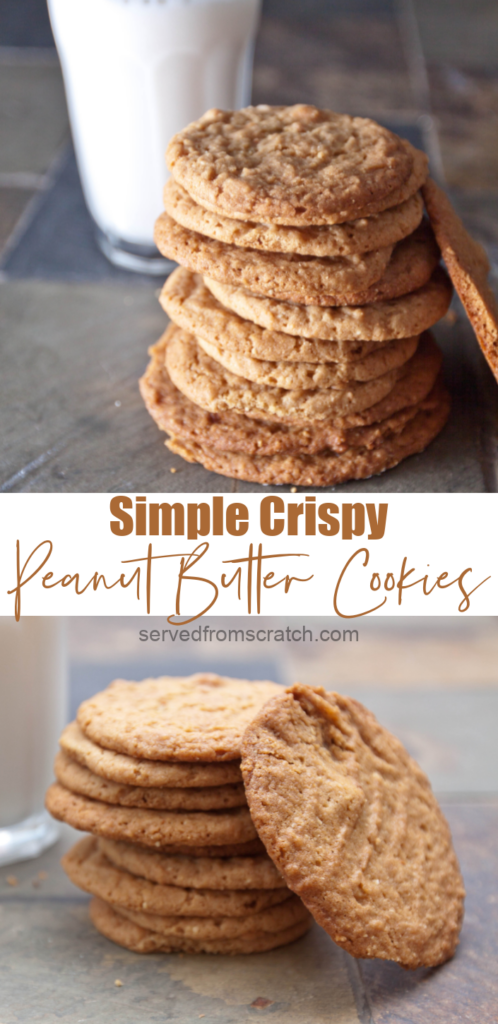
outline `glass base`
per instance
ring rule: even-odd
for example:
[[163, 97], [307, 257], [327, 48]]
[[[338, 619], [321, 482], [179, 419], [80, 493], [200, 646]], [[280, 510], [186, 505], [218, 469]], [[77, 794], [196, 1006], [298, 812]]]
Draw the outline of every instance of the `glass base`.
[[99, 248], [110, 262], [114, 265], [133, 272], [158, 276], [167, 276], [176, 268], [177, 264], [161, 256], [155, 246], [144, 246], [126, 242], [112, 235], [106, 233], [96, 227], [96, 238]]
[[45, 849], [51, 846], [58, 840], [60, 833], [60, 827], [45, 810], [29, 817], [23, 821], [15, 825], [0, 828], [0, 866], [38, 857]]

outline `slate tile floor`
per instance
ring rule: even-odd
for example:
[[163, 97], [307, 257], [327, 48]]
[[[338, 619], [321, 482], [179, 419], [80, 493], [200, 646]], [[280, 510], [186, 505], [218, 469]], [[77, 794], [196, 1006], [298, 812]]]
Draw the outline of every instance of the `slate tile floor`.
[[[135, 382], [147, 363], [146, 349], [164, 329], [167, 322], [157, 302], [158, 279], [112, 268], [97, 248], [71, 148], [61, 79], [43, 0], [4, 0], [0, 33], [0, 253], [0, 285], [2, 365], [0, 388], [0, 486], [5, 491], [139, 490], [252, 491], [259, 487], [224, 478], [184, 462], [164, 449], [163, 438], [145, 412]], [[495, 61], [498, 14], [490, 0], [295, 0], [265, 0], [255, 58], [254, 101], [276, 103], [308, 101], [378, 118], [428, 150], [434, 174], [451, 187], [454, 200], [473, 232], [483, 241], [496, 264], [498, 248], [498, 187], [496, 137], [498, 74]], [[453, 394], [453, 413], [446, 430], [424, 455], [413, 457], [383, 476], [337, 488], [342, 491], [495, 491], [498, 444], [498, 390], [457, 302], [455, 324], [441, 324], [435, 332], [445, 352], [447, 377]]]
[[[270, 677], [285, 685], [299, 678], [347, 692], [368, 704], [384, 724], [398, 734], [429, 775], [451, 827], [467, 888], [466, 913], [460, 946], [453, 961], [435, 970], [404, 971], [392, 963], [354, 960], [336, 947], [316, 925], [309, 936], [285, 949], [253, 957], [136, 956], [98, 936], [88, 920], [87, 897], [69, 883], [58, 863], [61, 854], [79, 835], [64, 826], [59, 844], [36, 860], [0, 869], [0, 1019], [3, 1024], [58, 1024], [112, 1024], [118, 1018], [123, 1024], [206, 1021], [210, 1024], [245, 1024], [266, 1016], [275, 1024], [442, 1024], [495, 1024], [497, 1017], [498, 883], [498, 749], [494, 740], [498, 695], [496, 670], [498, 641], [496, 620], [412, 619], [361, 623], [358, 643], [335, 645], [333, 656], [325, 644], [258, 644], [249, 653], [240, 645], [219, 643], [187, 645], [140, 643], [139, 629], [161, 627], [160, 619], [73, 619], [69, 624], [72, 715], [77, 704], [120, 674], [135, 678], [164, 671], [181, 674], [204, 669], [253, 678]], [[289, 626], [331, 627], [332, 622], [289, 620]], [[254, 624], [244, 619], [229, 622], [234, 629]], [[269, 1002], [261, 1009], [252, 1005], [258, 997]], [[261, 627], [276, 626], [275, 620], [261, 619]], [[206, 623], [220, 629], [219, 618]]]

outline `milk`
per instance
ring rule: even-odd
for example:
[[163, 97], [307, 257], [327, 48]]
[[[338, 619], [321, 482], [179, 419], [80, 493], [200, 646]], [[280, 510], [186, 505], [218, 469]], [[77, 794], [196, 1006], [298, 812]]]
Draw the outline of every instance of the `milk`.
[[[63, 623], [58, 618], [26, 617], [17, 622], [12, 618], [0, 618], [0, 864], [36, 854], [56, 837], [56, 829], [44, 811], [44, 794], [53, 777], [53, 762], [58, 746], [58, 739], [66, 718], [66, 683]], [[33, 841], [36, 847], [33, 853], [26, 852], [26, 842], [33, 850]]]
[[261, 0], [71, 0], [48, 0], [51, 22], [61, 62], [76, 153], [86, 201], [96, 223], [115, 245], [121, 241], [144, 247], [152, 247], [154, 220], [162, 210], [162, 189], [168, 176], [163, 155], [170, 137], [211, 107], [238, 108], [250, 102], [253, 43]]

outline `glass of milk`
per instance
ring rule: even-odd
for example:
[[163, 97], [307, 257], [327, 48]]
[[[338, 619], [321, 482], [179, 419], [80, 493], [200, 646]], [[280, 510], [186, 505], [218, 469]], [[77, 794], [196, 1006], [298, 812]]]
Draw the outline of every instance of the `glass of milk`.
[[34, 857], [58, 839], [59, 827], [44, 809], [44, 794], [53, 777], [53, 761], [58, 748], [58, 739], [66, 719], [66, 664], [63, 620], [57, 618], [25, 617], [16, 622], [14, 618], [0, 617], [0, 866]]
[[173, 266], [161, 258], [153, 242], [153, 225], [162, 208], [162, 190], [168, 175], [163, 155], [170, 137], [212, 107], [234, 110], [250, 103], [253, 50], [261, 0], [47, 0], [51, 21], [62, 68], [76, 154], [86, 202], [97, 227], [97, 239], [103, 252], [114, 263], [131, 270], [162, 273]]

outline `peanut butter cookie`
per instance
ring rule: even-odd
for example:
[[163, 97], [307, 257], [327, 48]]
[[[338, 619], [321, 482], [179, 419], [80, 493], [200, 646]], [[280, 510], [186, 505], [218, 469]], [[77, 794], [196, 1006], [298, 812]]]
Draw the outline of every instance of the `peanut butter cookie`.
[[297, 684], [262, 708], [244, 736], [242, 767], [250, 808], [262, 839], [284, 878], [334, 940], [356, 957], [380, 957], [397, 961], [405, 967], [436, 966], [454, 955], [462, 920], [464, 890], [448, 827], [425, 775], [396, 738], [383, 728], [366, 708], [350, 698]]
[[199, 204], [230, 217], [291, 225], [334, 223], [352, 219], [370, 203], [383, 202], [387, 208], [393, 193], [407, 181], [413, 169], [413, 151], [397, 136], [368, 119], [338, 114], [299, 103], [289, 107], [250, 107], [237, 111], [211, 110], [173, 137], [167, 148], [166, 159], [173, 176]]
[[101, 899], [95, 898], [90, 902], [90, 915], [93, 923], [99, 932], [112, 941], [137, 953], [161, 952], [168, 953], [177, 952], [198, 953], [202, 952], [214, 954], [234, 955], [261, 952], [276, 948], [294, 941], [310, 929], [310, 920], [305, 919], [282, 931], [274, 933], [263, 932], [243, 937], [227, 939], [196, 939], [170, 935], [165, 936], [136, 924]]
[[176, 811], [125, 807], [109, 804], [72, 792], [58, 782], [49, 787], [46, 796], [46, 807], [53, 817], [66, 822], [77, 829], [110, 839], [124, 840], [158, 848], [165, 846], [209, 846], [241, 844], [254, 840], [257, 836], [247, 808], [243, 807], [221, 811]]
[[370, 217], [364, 217], [344, 224], [313, 226], [299, 228], [281, 225], [246, 222], [214, 213], [197, 204], [180, 184], [171, 178], [165, 186], [163, 195], [165, 211], [178, 223], [190, 230], [207, 236], [218, 241], [245, 248], [260, 249], [267, 252], [294, 253], [318, 257], [354, 255], [394, 244], [410, 234], [419, 224], [423, 215], [423, 201], [419, 191], [400, 204]]
[[200, 272], [223, 281], [227, 280], [261, 294], [279, 299], [305, 303], [322, 303], [321, 296], [326, 296], [329, 304], [340, 303], [344, 296], [365, 292], [385, 274], [393, 251], [393, 246], [386, 246], [363, 254], [322, 258], [245, 249], [214, 240], [181, 226], [165, 212], [155, 222], [154, 241], [162, 254], [195, 272]]
[[137, 758], [106, 749], [93, 742], [82, 731], [77, 722], [72, 722], [64, 729], [59, 741], [62, 750], [74, 760], [102, 778], [124, 785], [150, 787], [170, 787], [181, 788], [223, 786], [221, 785], [241, 783], [240, 765], [238, 761], [198, 763], [156, 761], [143, 758]]
[[242, 783], [209, 787], [187, 788], [130, 786], [107, 780], [93, 773], [61, 751], [56, 757], [54, 769], [56, 777], [60, 783], [73, 792], [114, 805], [129, 807], [138, 807], [169, 810], [216, 810], [247, 805]]
[[430, 178], [424, 189], [424, 198], [431, 223], [451, 278], [470, 320], [481, 348], [496, 379], [498, 380], [498, 302], [488, 282], [489, 263], [486, 254], [481, 246], [470, 237], [443, 191]]
[[80, 705], [77, 716], [80, 727], [92, 741], [110, 749], [133, 756], [170, 761], [228, 761], [238, 759], [240, 738], [258, 708], [280, 689], [274, 682], [248, 681], [223, 677], [210, 673], [200, 673], [187, 677], [161, 677], [140, 682], [115, 681], [102, 691]]
[[197, 917], [212, 917], [216, 916], [231, 917], [250, 916], [270, 907], [280, 904], [293, 896], [287, 888], [268, 890], [222, 890], [200, 889], [155, 883], [136, 876], [112, 864], [98, 847], [96, 838], [89, 836], [79, 842], [64, 855], [61, 862], [66, 873], [73, 883], [83, 890], [98, 896], [111, 904], [137, 910], [166, 915]]
[[378, 402], [392, 390], [403, 368], [392, 370], [373, 380], [365, 382], [344, 382], [337, 388], [287, 390], [277, 386], [268, 386], [248, 381], [232, 373], [205, 353], [194, 337], [172, 324], [168, 330], [168, 341], [165, 357], [166, 369], [175, 386], [193, 402], [212, 413], [221, 413], [231, 410], [256, 418], [289, 422], [300, 420], [315, 421], [364, 410]]
[[302, 389], [307, 390], [333, 388], [340, 389], [356, 382], [361, 383], [375, 380], [387, 373], [404, 365], [415, 353], [419, 338], [413, 337], [392, 342], [390, 346], [382, 347], [377, 354], [377, 359], [370, 357], [370, 368], [366, 369], [367, 376], [357, 374], [349, 368], [344, 369], [334, 363], [321, 363], [255, 359], [197, 336], [198, 343], [207, 355], [234, 374], [258, 384], [271, 387], [276, 386], [287, 390]]
[[109, 861], [116, 866], [155, 883], [193, 888], [224, 890], [229, 889], [266, 889], [285, 888], [286, 884], [267, 854], [256, 856], [209, 857], [167, 854], [128, 843], [100, 839], [98, 845]]
[[338, 454], [327, 450], [311, 455], [301, 454], [292, 452], [269, 456], [249, 456], [244, 453], [218, 451], [192, 442], [181, 441], [173, 436], [166, 443], [170, 450], [191, 462], [199, 462], [207, 469], [222, 475], [262, 484], [289, 484], [305, 486], [333, 486], [352, 479], [364, 479], [380, 473], [393, 467], [408, 456], [423, 451], [444, 427], [449, 414], [450, 405], [448, 393], [443, 391], [437, 405], [429, 409], [421, 409], [400, 432], [383, 439], [377, 447], [368, 449], [356, 447]]
[[378, 342], [342, 341], [338, 342], [314, 340], [265, 329], [224, 307], [204, 283], [202, 277], [180, 266], [167, 279], [160, 296], [162, 306], [176, 325], [197, 337], [221, 348], [258, 360], [319, 363], [335, 363], [342, 380], [371, 380], [396, 365], [398, 345], [404, 338]]
[[[223, 451], [245, 452], [249, 455], [273, 455], [282, 452], [300, 452], [312, 454], [327, 448], [340, 453], [351, 447], [375, 448], [386, 435], [399, 433], [408, 421], [415, 416], [421, 407], [431, 408], [440, 401], [440, 393], [433, 387], [440, 365], [440, 357], [435, 345], [431, 349], [422, 342], [426, 359], [412, 358], [405, 374], [397, 383], [387, 398], [363, 414], [364, 423], [349, 426], [335, 420], [303, 423], [292, 425], [257, 420], [232, 411], [220, 414], [211, 414], [194, 404], [173, 385], [164, 366], [165, 340], [164, 336], [151, 350], [151, 362], [139, 385], [147, 409], [159, 428], [178, 438]], [[350, 419], [361, 420], [361, 413]]]
[[306, 352], [305, 358], [310, 359], [309, 350], [302, 348], [302, 338], [348, 344], [355, 340], [364, 345], [365, 341], [380, 342], [419, 334], [437, 322], [446, 312], [450, 304], [452, 293], [451, 283], [442, 268], [438, 267], [427, 282], [413, 291], [395, 298], [357, 306], [326, 307], [315, 305], [302, 305], [270, 299], [252, 293], [245, 289], [204, 277], [204, 283], [223, 306], [233, 311], [246, 323], [252, 322], [271, 334], [267, 343], [272, 344], [273, 335], [277, 335], [277, 344], [283, 346], [281, 334], [292, 336], [287, 348], [279, 347], [280, 358], [290, 358], [288, 351]]

